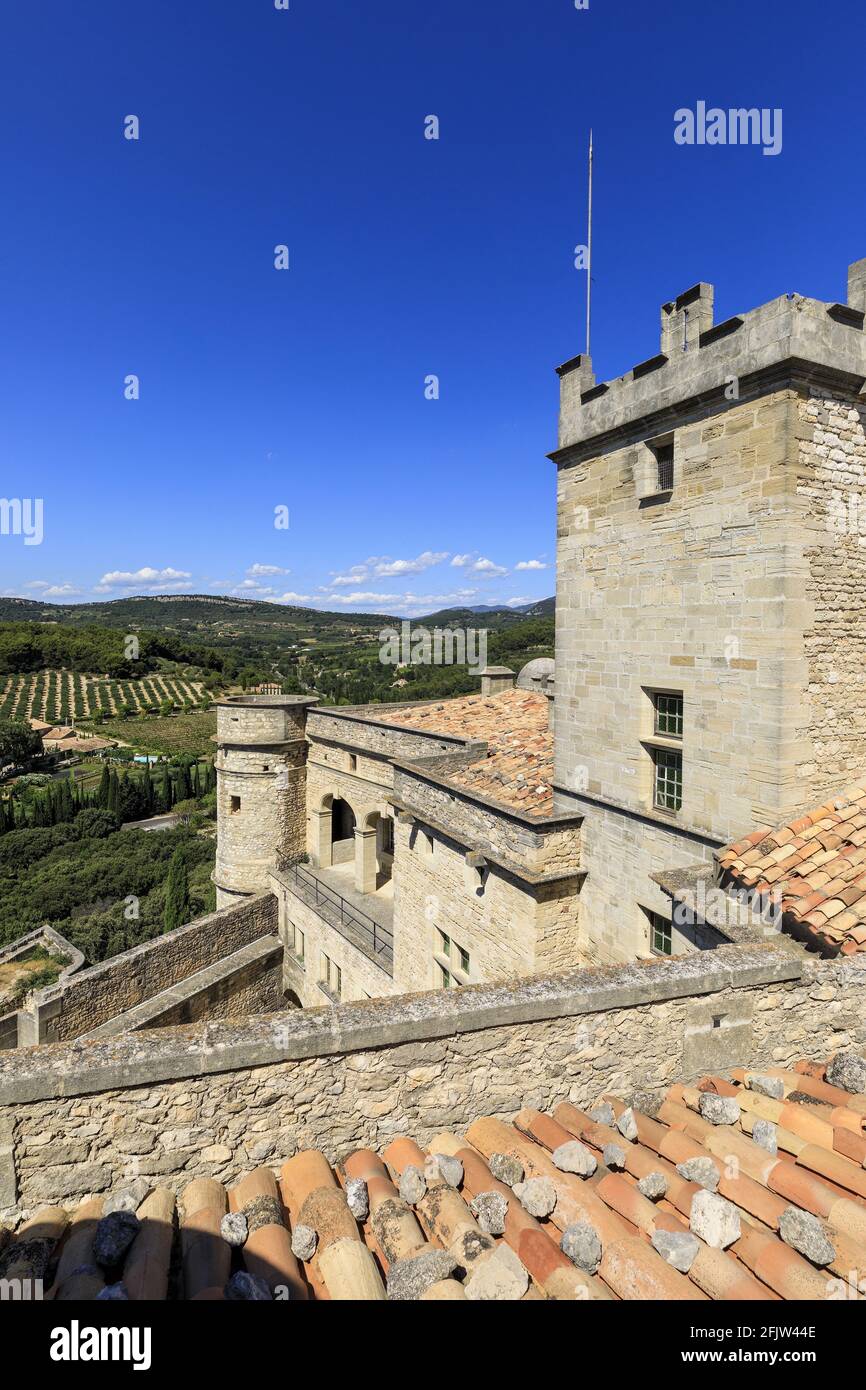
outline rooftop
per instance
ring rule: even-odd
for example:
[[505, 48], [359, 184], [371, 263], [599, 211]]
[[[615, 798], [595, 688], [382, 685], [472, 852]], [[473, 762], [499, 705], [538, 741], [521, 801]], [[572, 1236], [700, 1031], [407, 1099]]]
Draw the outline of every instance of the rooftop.
[[524, 1108], [510, 1121], [480, 1117], [461, 1135], [442, 1133], [424, 1149], [408, 1137], [395, 1138], [381, 1153], [356, 1148], [332, 1166], [318, 1150], [300, 1151], [276, 1172], [261, 1166], [228, 1187], [208, 1176], [190, 1181], [179, 1198], [138, 1178], [127, 1193], [88, 1199], [72, 1212], [54, 1206], [37, 1212], [13, 1234], [0, 1229], [0, 1278], [42, 1278], [58, 1300], [128, 1299], [466, 1300], [820, 1300], [859, 1297], [855, 1282], [866, 1265], [866, 1061], [851, 1052], [819, 1064], [705, 1076], [693, 1086], [673, 1085], [661, 1096], [601, 1097], [589, 1112], [563, 1101], [547, 1113]]
[[777, 828], [763, 827], [721, 851], [719, 861], [728, 884], [762, 893], [780, 893], [784, 925], [801, 931], [816, 947], [832, 954], [852, 954], [866, 950], [866, 789], [858, 784], [812, 811]]
[[438, 702], [391, 708], [384, 706], [376, 710], [376, 721], [424, 732], [489, 742], [491, 753], [500, 747], [512, 747], [521, 739], [543, 731], [547, 728], [547, 702], [544, 696], [536, 692], [511, 688], [494, 695], [474, 694]]
[[537, 691], [513, 688], [491, 696], [472, 695], [435, 704], [403, 708], [376, 715], [379, 721], [434, 733], [488, 742], [487, 754], [462, 769], [449, 772], [448, 780], [458, 787], [541, 818], [553, 813], [553, 736], [548, 727], [548, 698]]
[[553, 795], [554, 756], [553, 735], [546, 729], [524, 736], [516, 735], [478, 761], [452, 775], [450, 780], [456, 785], [483, 797], [503, 803], [537, 818], [552, 816], [554, 808]]

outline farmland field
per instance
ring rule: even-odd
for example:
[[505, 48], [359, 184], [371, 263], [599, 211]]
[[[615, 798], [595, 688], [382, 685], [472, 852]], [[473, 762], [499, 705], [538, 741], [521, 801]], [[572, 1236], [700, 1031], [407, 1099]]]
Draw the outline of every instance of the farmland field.
[[196, 710], [177, 714], [169, 717], [155, 717], [141, 715], [129, 720], [111, 719], [99, 724], [89, 724], [85, 721], [83, 727], [105, 738], [114, 739], [141, 753], [158, 754], [169, 757], [186, 754], [202, 757], [213, 757], [215, 750], [214, 737], [217, 725], [215, 713]]
[[153, 674], [138, 680], [116, 680], [64, 670], [44, 670], [32, 673], [0, 676], [0, 718], [38, 719], [54, 724], [69, 724], [75, 721], [94, 718], [101, 713], [112, 719], [125, 705], [138, 714], [151, 710], [157, 711], [166, 701], [180, 709], [187, 702], [199, 703], [204, 692], [201, 682], [171, 675]]

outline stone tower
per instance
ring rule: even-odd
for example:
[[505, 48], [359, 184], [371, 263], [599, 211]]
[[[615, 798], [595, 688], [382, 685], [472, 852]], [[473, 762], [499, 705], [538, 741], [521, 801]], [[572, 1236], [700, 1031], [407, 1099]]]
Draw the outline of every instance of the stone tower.
[[268, 873], [280, 860], [306, 849], [306, 713], [317, 697], [272, 695], [249, 695], [218, 701], [217, 774], [218, 837], [215, 875], [218, 908], [228, 907], [242, 898], [268, 889]]
[[655, 878], [661, 871], [711, 863], [718, 848], [762, 825], [775, 825], [845, 788], [866, 771], [866, 605], [866, 328], [866, 259], [849, 268], [847, 302], [826, 303], [793, 293], [713, 325], [713, 287], [701, 283], [661, 307], [661, 351], [615, 380], [596, 382], [589, 360], [580, 356], [560, 367], [561, 391], [558, 479], [555, 784], [557, 810], [582, 815], [581, 947], [602, 963], [687, 949], [670, 922], [670, 903]]

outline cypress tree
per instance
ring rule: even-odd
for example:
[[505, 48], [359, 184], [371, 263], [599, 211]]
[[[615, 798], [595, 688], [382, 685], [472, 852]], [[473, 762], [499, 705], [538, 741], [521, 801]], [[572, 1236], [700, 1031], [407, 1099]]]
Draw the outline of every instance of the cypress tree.
[[146, 814], [149, 815], [153, 813], [154, 807], [154, 790], [150, 774], [149, 764], [147, 765], [141, 785], [142, 794], [146, 808]]
[[108, 810], [116, 812], [118, 804], [119, 780], [115, 770], [111, 769], [110, 774], [108, 796], [106, 806]]
[[108, 808], [109, 799], [110, 771], [107, 763], [103, 763], [101, 777], [97, 794], [97, 802], [98, 806], [104, 809]]
[[166, 885], [165, 905], [163, 918], [165, 931], [170, 931], [184, 924], [189, 920], [190, 908], [188, 876], [186, 865], [181, 849], [179, 847], [174, 853], [170, 862]]

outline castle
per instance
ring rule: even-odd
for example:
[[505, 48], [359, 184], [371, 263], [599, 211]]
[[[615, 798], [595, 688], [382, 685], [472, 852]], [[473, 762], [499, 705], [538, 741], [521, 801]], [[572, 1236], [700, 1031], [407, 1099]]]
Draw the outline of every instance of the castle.
[[482, 674], [480, 695], [440, 703], [321, 709], [306, 699], [252, 696], [219, 706], [219, 904], [268, 889], [277, 896], [289, 987], [303, 1005], [395, 994], [710, 948], [728, 939], [715, 918], [672, 912], [670, 885], [683, 872], [711, 877], [720, 851], [744, 833], [784, 823], [854, 781], [866, 767], [864, 553], [847, 504], [866, 484], [865, 338], [866, 260], [850, 266], [847, 304], [827, 304], [791, 295], [714, 326], [712, 286], [701, 284], [661, 307], [661, 352], [614, 382], [597, 383], [585, 356], [559, 367], [560, 383], [556, 664], [533, 663], [516, 679], [502, 667]]
[[[823, 1071], [827, 1056], [866, 1048], [866, 786], [866, 623], [861, 503], [866, 485], [866, 259], [849, 267], [846, 304], [788, 295], [714, 325], [712, 287], [702, 283], [662, 306], [660, 352], [613, 381], [598, 383], [584, 355], [560, 366], [556, 661], [484, 670], [478, 693], [440, 702], [325, 708], [314, 698], [260, 692], [218, 703], [216, 913], [88, 970], [77, 963], [0, 1025], [0, 1214], [158, 1179], [174, 1194], [192, 1176], [225, 1185], [246, 1165], [276, 1166], [307, 1145], [333, 1160], [352, 1143], [378, 1147], [409, 1131], [454, 1153], [453, 1134], [486, 1114], [543, 1144], [568, 1121], [588, 1144], [624, 1110], [617, 1099], [602, 1123], [574, 1110], [611, 1095], [648, 1109], [620, 1137], [664, 1142], [657, 1116], [713, 1153], [705, 1091], [738, 1107], [737, 1143], [767, 1177], [752, 1149], [750, 1067], [769, 1068], [779, 1134], [821, 1131], [815, 1170], [859, 1197], [866, 1142], [859, 1119], [828, 1127], [796, 1112], [811, 1084], [823, 1100], [863, 1089], [861, 1063]], [[747, 1246], [737, 1252], [762, 1286], [786, 1298], [803, 1273], [779, 1285]], [[606, 1288], [633, 1287], [610, 1269]], [[562, 1100], [556, 1124], [539, 1112]], [[866, 1115], [862, 1096], [845, 1113]]]

